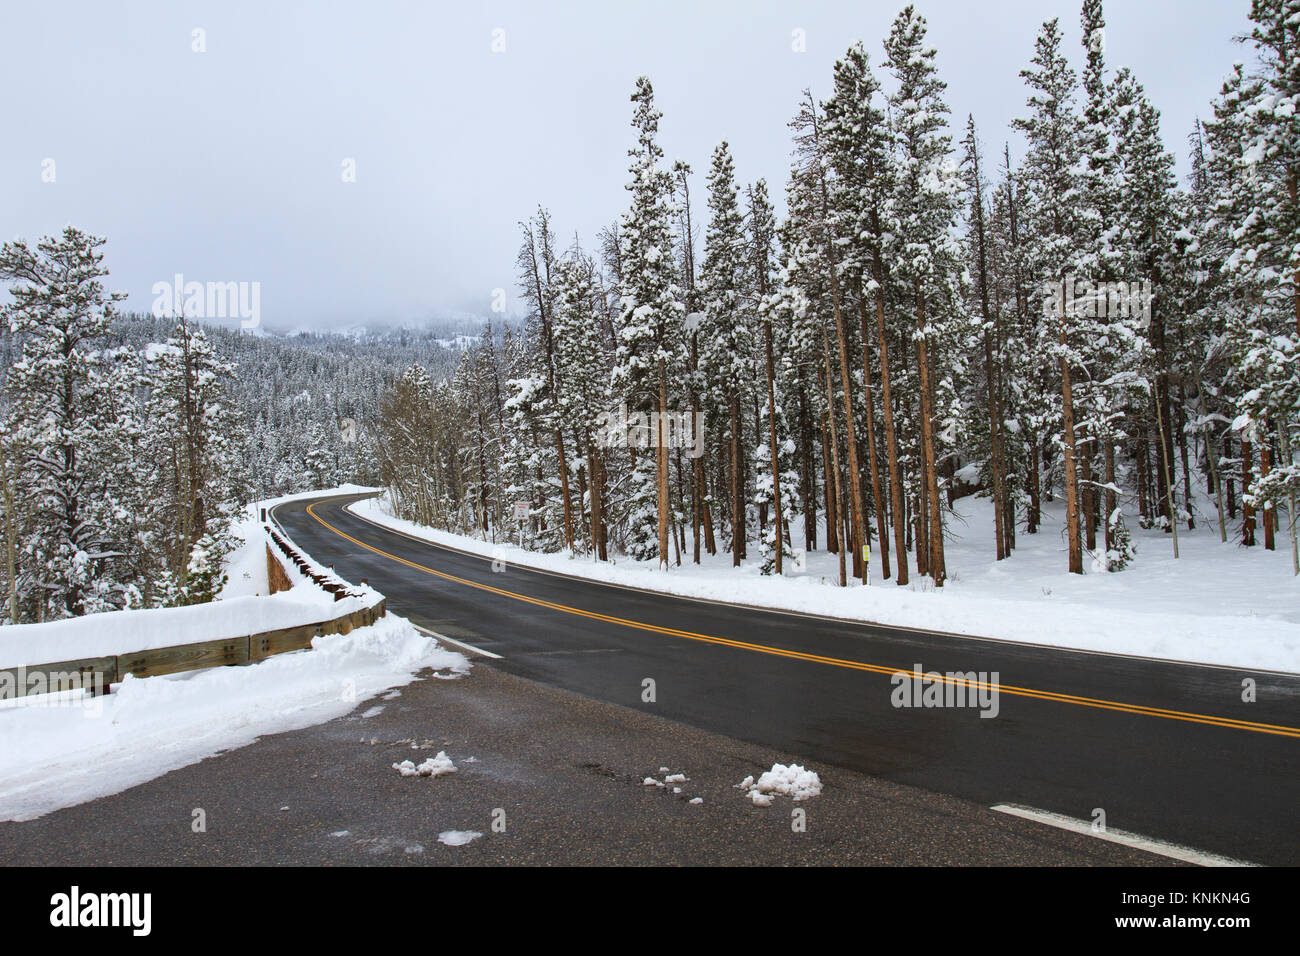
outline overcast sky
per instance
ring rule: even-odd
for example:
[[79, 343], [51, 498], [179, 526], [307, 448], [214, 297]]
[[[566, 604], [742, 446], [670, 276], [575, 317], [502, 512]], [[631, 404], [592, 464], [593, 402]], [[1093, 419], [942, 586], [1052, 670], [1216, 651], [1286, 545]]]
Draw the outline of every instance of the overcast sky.
[[[826, 98], [833, 62], [853, 40], [862, 39], [875, 67], [882, 61], [881, 42], [901, 2], [496, 3], [470, 11], [464, 3], [121, 2], [116, 1], [9, 3], [0, 37], [0, 70], [7, 102], [0, 162], [0, 237], [35, 240], [70, 223], [106, 237], [110, 287], [130, 293], [129, 308], [148, 310], [153, 284], [181, 272], [187, 280], [260, 282], [262, 322], [279, 328], [415, 322], [439, 315], [489, 314], [493, 289], [507, 287], [513, 303], [518, 221], [545, 203], [566, 243], [576, 230], [588, 244], [625, 206], [632, 86], [643, 72], [654, 82], [666, 157], [691, 162], [701, 221], [709, 156], [720, 139], [729, 140], [742, 182], [766, 176], [776, 198], [782, 196], [789, 159], [788, 122], [805, 87]], [[1235, 61], [1249, 56], [1231, 37], [1246, 32], [1248, 0], [1108, 0], [1107, 65], [1131, 67], [1163, 115], [1163, 133], [1186, 173], [1186, 137]], [[973, 111], [988, 152], [998, 152], [1026, 98], [1019, 72], [1028, 63], [1041, 21], [1059, 15], [1076, 70], [1081, 63], [1079, 0], [922, 0], [956, 126]], [[343, 182], [346, 160], [355, 161], [355, 182]], [[795, 53], [795, 30], [802, 30], [807, 49]]]

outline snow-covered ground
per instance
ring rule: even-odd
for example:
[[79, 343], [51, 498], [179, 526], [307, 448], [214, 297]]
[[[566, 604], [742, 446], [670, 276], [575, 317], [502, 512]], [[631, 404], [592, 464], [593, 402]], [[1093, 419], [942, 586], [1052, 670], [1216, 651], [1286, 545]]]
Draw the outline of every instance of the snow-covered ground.
[[[365, 500], [350, 507], [359, 516], [424, 539], [497, 558], [506, 572], [514, 564], [687, 596], [814, 613], [827, 616], [1050, 645], [1240, 667], [1300, 672], [1300, 580], [1292, 574], [1289, 536], [1278, 535], [1278, 551], [1238, 547], [1230, 526], [1228, 543], [1220, 543], [1213, 507], [1206, 507], [1195, 531], [1179, 533], [1180, 559], [1173, 560], [1171, 536], [1130, 523], [1138, 555], [1125, 571], [1110, 574], [1101, 569], [1079, 576], [1066, 573], [1063, 502], [1048, 503], [1038, 535], [1018, 534], [1016, 553], [1000, 563], [994, 560], [991, 509], [984, 498], [968, 497], [957, 501], [946, 552], [949, 581], [941, 590], [916, 577], [906, 588], [874, 579], [870, 587], [839, 588], [836, 556], [820, 551], [808, 554], [805, 568], [780, 579], [760, 574], [757, 560], [733, 569], [730, 554], [704, 555], [698, 567], [687, 560], [667, 571], [623, 557], [609, 565], [565, 553], [544, 554], [423, 527], [391, 517], [382, 498]], [[872, 573], [879, 571], [879, 550], [873, 550]]]
[[[358, 595], [335, 603], [333, 595], [318, 588], [291, 563], [282, 562], [295, 586], [291, 590], [269, 595], [266, 558], [266, 539], [258, 509], [321, 493], [316, 492], [253, 503], [233, 526], [242, 542], [226, 560], [228, 582], [217, 602], [180, 607], [114, 611], [42, 623], [0, 627], [0, 668], [50, 663], [134, 652], [180, 644], [201, 642], [309, 624], [351, 613], [375, 604], [378, 593], [358, 585], [351, 589]], [[371, 490], [361, 486], [347, 485], [334, 490], [340, 494]]]
[[[23, 820], [121, 791], [210, 756], [254, 742], [258, 737], [313, 725], [344, 715], [375, 694], [410, 683], [426, 667], [447, 676], [461, 676], [471, 667], [467, 659], [417, 632], [408, 620], [391, 614], [348, 634], [314, 638], [311, 649], [277, 655], [247, 666], [212, 668], [140, 679], [127, 677], [108, 695], [87, 698], [77, 691], [0, 701], [0, 820]], [[47, 662], [237, 635], [328, 618], [374, 603], [370, 597], [339, 602], [288, 567], [305, 585], [271, 597], [266, 596], [265, 542], [254, 505], [244, 526], [246, 542], [232, 557], [228, 567], [244, 569], [220, 601], [192, 607], [107, 613], [40, 625], [0, 628], [0, 665]]]
[[[354, 484], [345, 484], [331, 490], [306, 492], [255, 502], [247, 507], [241, 517], [233, 523], [233, 529], [242, 542], [226, 559], [227, 582], [221, 594], [221, 600], [247, 596], [265, 595], [269, 593], [265, 548], [265, 536], [260, 518], [260, 508], [270, 509], [286, 502], [332, 494], [348, 494], [379, 490]], [[282, 561], [296, 586], [299, 580], [308, 581], [294, 566]]]
[[48, 697], [25, 698], [0, 711], [0, 820], [27, 820], [61, 808], [121, 791], [210, 756], [254, 742], [260, 736], [298, 729], [342, 716], [374, 694], [410, 683], [418, 670], [428, 667], [463, 675], [470, 667], [468, 660], [418, 633], [406, 619], [390, 614], [373, 624], [345, 634], [315, 638], [312, 649], [274, 656], [253, 665], [214, 668], [140, 679], [128, 678], [106, 696], [62, 702], [55, 707]]

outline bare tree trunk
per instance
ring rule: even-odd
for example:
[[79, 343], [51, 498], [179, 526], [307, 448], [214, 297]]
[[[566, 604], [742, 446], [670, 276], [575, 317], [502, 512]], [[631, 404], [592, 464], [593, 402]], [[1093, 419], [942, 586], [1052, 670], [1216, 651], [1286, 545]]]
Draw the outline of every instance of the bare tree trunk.
[[831, 456], [831, 448], [830, 427], [827, 420], [828, 416], [822, 420], [821, 439], [824, 478], [823, 485], [825, 504], [827, 535], [827, 551], [836, 552], [840, 551], [838, 524], [838, 506], [833, 493], [835, 479]]
[[1174, 480], [1171, 471], [1171, 450], [1165, 426], [1165, 418], [1157, 401], [1157, 420], [1161, 451], [1161, 462], [1163, 466], [1163, 484], [1165, 493], [1168, 518], [1168, 529], [1172, 531], [1173, 550], [1175, 559], [1179, 557], [1179, 551], [1177, 521], [1174, 512], [1174, 493], [1173, 488]]
[[946, 576], [942, 524], [933, 428], [934, 404], [934, 385], [931, 373], [924, 296], [919, 281], [914, 286], [916, 299], [918, 334], [917, 344], [920, 373], [922, 444], [922, 466], [928, 506], [929, 569], [937, 587], [942, 587]]
[[877, 336], [881, 368], [882, 398], [882, 410], [884, 414], [886, 446], [889, 464], [890, 484], [897, 576], [896, 583], [900, 586], [907, 585], [909, 578], [906, 545], [906, 519], [893, 407], [891, 393], [883, 291], [882, 284], [883, 270], [877, 254], [873, 261], [874, 277], [876, 281], [875, 302]]
[[783, 573], [784, 534], [780, 482], [780, 470], [778, 453], [774, 381], [774, 363], [771, 322], [770, 318], [764, 324], [765, 340], [766, 374], [768, 398], [769, 438], [773, 485], [775, 560], [775, 572], [779, 575]]
[[840, 375], [846, 419], [846, 456], [848, 460], [850, 506], [848, 516], [851, 522], [852, 534], [850, 543], [854, 557], [853, 565], [856, 575], [861, 568], [861, 578], [866, 584], [866, 571], [860, 552], [865, 540], [863, 517], [861, 513], [861, 491], [859, 466], [852, 401], [852, 382], [849, 366], [849, 345], [846, 326], [843, 317], [835, 261], [831, 256], [830, 273], [833, 311], [837, 329]]
[[874, 407], [869, 346], [870, 341], [869, 326], [864, 297], [859, 296], [858, 305], [864, 376], [864, 397], [866, 405], [866, 443], [868, 448], [869, 466], [881, 558], [881, 576], [883, 580], [889, 579], [891, 575], [888, 535], [884, 512], [884, 503], [877, 460], [876, 442], [874, 435]]
[[728, 396], [728, 405], [730, 420], [730, 478], [732, 521], [732, 537], [731, 548], [733, 555], [733, 566], [739, 566], [745, 555], [746, 530], [745, 523], [744, 483], [742, 478], [740, 419], [739, 397], [734, 393]]
[[1065, 476], [1067, 507], [1067, 526], [1070, 573], [1083, 574], [1079, 489], [1075, 453], [1075, 430], [1074, 426], [1071, 375], [1066, 353], [1067, 339], [1064, 310], [1062, 310], [1059, 338], [1062, 351], [1060, 362], [1061, 367], [1065, 447]]
[[669, 507], [667, 438], [666, 431], [667, 392], [665, 362], [661, 358], [658, 364], [659, 387], [658, 392], [658, 438], [656, 452], [657, 500], [658, 522], [658, 549], [660, 570], [666, 570], [668, 566], [668, 551]]
[[1243, 523], [1242, 530], [1242, 546], [1252, 546], [1256, 545], [1255, 534], [1255, 510], [1249, 503], [1246, 497], [1249, 491], [1251, 483], [1251, 473], [1252, 451], [1251, 444], [1243, 434], [1241, 446], [1242, 476], [1241, 474]]
[[9, 616], [11, 625], [19, 623], [19, 608], [16, 560], [17, 542], [16, 523], [14, 511], [15, 498], [12, 479], [4, 460], [0, 456], [0, 485], [3, 489], [5, 522], [6, 574], [8, 584]]
[[[1276, 513], [1276, 508], [1267, 506], [1263, 509], [1263, 518], [1265, 549], [1271, 551], [1275, 549], [1274, 517]], [[1264, 435], [1259, 443], [1261, 468], [1261, 482], [1267, 478], [1271, 470], [1271, 453], [1267, 430], [1265, 430]]]
[[1227, 538], [1223, 490], [1218, 468], [1218, 455], [1212, 441], [1212, 433], [1207, 420], [1203, 389], [1199, 377], [1196, 379], [1198, 402], [1198, 410], [1202, 425], [1206, 458], [1213, 491], [1216, 497], [1216, 505], [1221, 541], [1226, 543]]
[[1035, 441], [1030, 444], [1029, 451], [1029, 505], [1027, 513], [1027, 523], [1026, 534], [1036, 534], [1041, 520], [1041, 480], [1039, 466], [1039, 443]]
[[[837, 503], [842, 501], [840, 475], [839, 455], [835, 423], [833, 387], [832, 383], [829, 344], [824, 324], [822, 328], [825, 383], [827, 398], [827, 418], [830, 435], [831, 462], [834, 488], [834, 499]], [[844, 547], [837, 548], [839, 568], [839, 585], [843, 587], [847, 586], [847, 580]], [[828, 532], [833, 525], [828, 514]], [[831, 482], [828, 477], [828, 497]]]

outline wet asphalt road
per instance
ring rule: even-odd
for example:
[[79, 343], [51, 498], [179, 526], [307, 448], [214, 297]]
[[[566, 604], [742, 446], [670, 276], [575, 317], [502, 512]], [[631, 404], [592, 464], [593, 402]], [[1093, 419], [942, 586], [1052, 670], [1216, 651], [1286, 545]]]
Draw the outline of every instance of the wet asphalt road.
[[[786, 758], [783, 753], [519, 678], [479, 661], [467, 676], [456, 680], [424, 679], [362, 703], [349, 715], [313, 727], [271, 736], [115, 794], [22, 823], [0, 823], [0, 865], [140, 866], [717, 865], [890, 865], [1163, 866], [1166, 859], [990, 811], [973, 803], [821, 765], [822, 795], [797, 803], [783, 796], [767, 808], [755, 807], [735, 785]], [[401, 777], [391, 766], [406, 758], [418, 763], [442, 750], [454, 761], [457, 772], [435, 778]], [[663, 767], [686, 776], [680, 792], [643, 784], [647, 775], [663, 782]], [[482, 834], [463, 846], [448, 846], [438, 839], [449, 830]], [[205, 829], [194, 832], [194, 811], [202, 809]], [[794, 810], [804, 813], [796, 830]]]
[[[300, 546], [350, 580], [366, 579], [389, 598], [389, 608], [434, 631], [501, 655], [476, 664], [766, 748], [790, 760], [836, 768], [982, 805], [1017, 803], [1089, 821], [1100, 807], [1109, 826], [1264, 865], [1300, 863], [1295, 811], [1300, 793], [1300, 736], [1214, 724], [1218, 719], [1300, 729], [1300, 677], [980, 640], [681, 599], [509, 566], [493, 572], [491, 560], [420, 542], [365, 521], [343, 510], [353, 497], [318, 502], [308, 515], [309, 501], [280, 506], [276, 517]], [[897, 708], [891, 702], [893, 670], [910, 670], [919, 663], [925, 671], [998, 673], [1001, 688], [996, 719], [981, 718], [976, 708]], [[1241, 701], [1242, 679], [1256, 680], [1258, 701]], [[647, 679], [654, 680], [654, 702], [643, 700]], [[1144, 707], [1176, 712], [1163, 717], [1140, 712]]]

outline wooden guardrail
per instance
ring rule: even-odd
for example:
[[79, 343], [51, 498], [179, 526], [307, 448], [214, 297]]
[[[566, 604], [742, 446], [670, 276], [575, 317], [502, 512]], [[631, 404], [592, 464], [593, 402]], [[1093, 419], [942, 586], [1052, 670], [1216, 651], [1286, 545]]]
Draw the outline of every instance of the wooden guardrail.
[[163, 647], [123, 654], [41, 664], [0, 667], [0, 692], [0, 696], [20, 696], [69, 689], [82, 689], [91, 694], [103, 693], [128, 673], [141, 678], [210, 667], [251, 664], [276, 654], [309, 648], [313, 638], [333, 634], [346, 634], [358, 627], [371, 625], [386, 614], [386, 599], [370, 590], [360, 591], [336, 575], [323, 573], [283, 535], [268, 524], [267, 531], [277, 548], [320, 588], [334, 595], [335, 602], [351, 597], [376, 596], [378, 600], [370, 606], [323, 621], [240, 636]]

